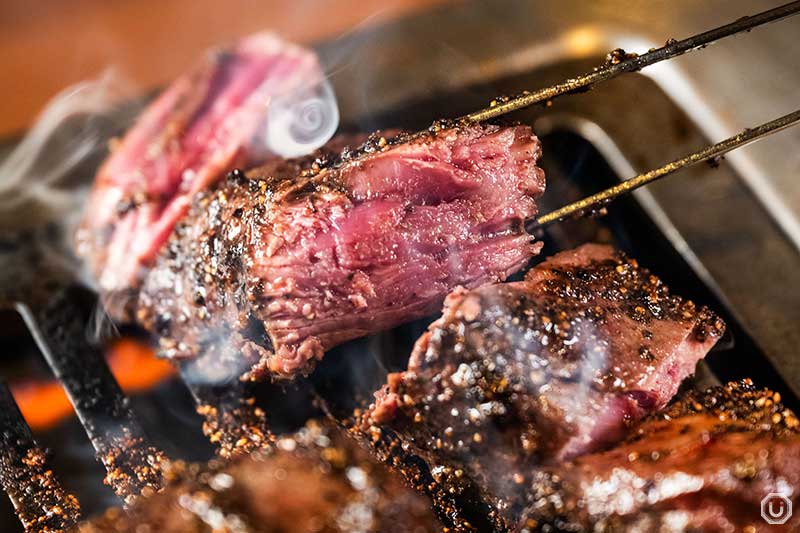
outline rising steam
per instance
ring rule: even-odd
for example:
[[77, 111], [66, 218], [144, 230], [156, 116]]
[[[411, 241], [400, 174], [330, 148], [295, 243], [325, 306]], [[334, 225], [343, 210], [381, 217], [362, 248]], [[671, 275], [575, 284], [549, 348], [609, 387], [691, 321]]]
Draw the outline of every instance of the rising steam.
[[[90, 285], [90, 279], [73, 253], [72, 238], [95, 168], [106, 152], [108, 141], [126, 125], [131, 116], [119, 109], [120, 102], [130, 94], [118, 74], [108, 71], [95, 80], [83, 82], [65, 89], [48, 104], [27, 134], [0, 164], [0, 239], [5, 245], [0, 252], [0, 305], [26, 303], [36, 305], [32, 298], [43, 277], [62, 280], [66, 283], [78, 280]], [[102, 310], [98, 308], [87, 327], [87, 337], [93, 340], [113, 334], [113, 327]]]
[[296, 157], [306, 155], [321, 147], [333, 136], [339, 125], [339, 111], [333, 90], [328, 80], [324, 79], [317, 84], [284, 94], [274, 98], [269, 105], [266, 121], [266, 131], [264, 135], [264, 142], [268, 150], [283, 157]]
[[54, 218], [64, 214], [76, 214], [92, 176], [75, 176], [76, 171], [105, 151], [108, 140], [121, 125], [110, 120], [109, 113], [128, 92], [118, 76], [109, 71], [96, 80], [79, 83], [64, 90], [47, 105], [34, 125], [7, 158], [0, 163], [0, 218], [19, 214], [20, 210], [32, 201], [45, 208], [45, 212], [40, 211], [36, 214]]

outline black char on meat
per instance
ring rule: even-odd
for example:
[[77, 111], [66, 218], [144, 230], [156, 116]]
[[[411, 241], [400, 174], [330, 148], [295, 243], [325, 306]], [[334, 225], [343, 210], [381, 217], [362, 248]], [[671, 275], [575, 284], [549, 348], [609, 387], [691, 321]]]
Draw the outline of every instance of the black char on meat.
[[255, 380], [267, 376], [285, 378], [310, 371], [329, 347], [435, 312], [447, 293], [460, 284], [471, 288], [502, 279], [523, 267], [540, 248], [524, 230], [524, 220], [536, 215], [536, 201], [544, 189], [544, 173], [536, 166], [541, 144], [528, 126], [455, 125], [413, 139], [374, 137], [360, 149], [326, 164], [309, 159], [273, 163], [244, 174], [236, 171], [216, 189], [198, 197], [143, 282], [136, 319], [161, 337], [161, 354], [173, 358], [193, 358], [211, 350], [239, 360], [242, 373]]
[[[648, 418], [632, 430], [625, 441], [609, 451], [583, 456], [565, 464], [541, 469], [530, 480], [527, 506], [519, 526], [520, 533], [544, 531], [644, 533], [662, 531], [742, 532], [797, 531], [800, 526], [800, 515], [783, 524], [769, 524], [761, 517], [761, 501], [770, 494], [780, 494], [791, 500], [795, 510], [800, 502], [800, 423], [795, 415], [781, 404], [779, 394], [767, 389], [758, 389], [746, 380], [702, 392], [690, 391], [663, 412]], [[777, 501], [773, 510], [781, 509]]]
[[294, 436], [279, 438], [276, 450], [270, 454], [242, 457], [231, 464], [200, 465], [180, 463], [171, 464], [166, 469], [169, 485], [163, 492], [141, 497], [127, 510], [112, 508], [96, 519], [80, 524], [74, 533], [139, 533], [143, 531], [163, 533], [219, 532], [240, 533], [436, 533], [442, 530], [427, 500], [402, 484], [399, 478], [377, 463], [340, 431], [313, 421]]
[[[471, 290], [458, 289], [446, 299], [444, 313], [417, 342], [406, 372], [390, 375], [387, 386], [376, 394], [376, 401], [366, 412], [357, 412], [354, 432], [376, 450], [380, 458], [402, 468], [414, 464], [413, 480], [427, 471], [435, 483], [425, 488], [436, 499], [454, 501], [453, 508], [465, 508], [453, 494], [460, 492], [491, 527], [500, 530], [515, 524], [525, 503], [524, 491], [537, 467], [594, 451], [622, 439], [631, 423], [665, 406], [723, 332], [724, 324], [710, 311], [669, 293], [667, 287], [655, 276], [610, 246], [590, 244], [555, 255], [528, 272], [524, 281], [489, 285]], [[475, 523], [475, 515], [462, 519]]]

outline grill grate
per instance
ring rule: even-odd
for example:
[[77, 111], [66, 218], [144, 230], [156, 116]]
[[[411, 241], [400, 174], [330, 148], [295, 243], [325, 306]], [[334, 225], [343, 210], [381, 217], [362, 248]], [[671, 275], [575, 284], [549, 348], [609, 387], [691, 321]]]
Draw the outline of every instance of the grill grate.
[[14, 505], [15, 510], [26, 531], [33, 532], [62, 531], [76, 524], [80, 517], [80, 506], [76, 497], [66, 492], [47, 464], [44, 451], [35, 443], [30, 429], [26, 423], [5, 383], [0, 383], [0, 426], [3, 430], [0, 434], [0, 482]]
[[97, 456], [107, 470], [105, 482], [111, 486], [116, 494], [128, 503], [145, 490], [157, 490], [161, 488], [160, 465], [166, 458], [163, 452], [150, 444], [129, 403], [105, 362], [102, 352], [87, 341], [86, 327], [92, 307], [87, 310], [87, 303], [93, 306], [93, 300], [85, 290], [75, 287], [70, 287], [56, 292], [49, 303], [34, 311], [25, 306], [20, 306], [21, 312], [41, 351], [55, 375], [65, 388], [69, 398], [95, 450]]

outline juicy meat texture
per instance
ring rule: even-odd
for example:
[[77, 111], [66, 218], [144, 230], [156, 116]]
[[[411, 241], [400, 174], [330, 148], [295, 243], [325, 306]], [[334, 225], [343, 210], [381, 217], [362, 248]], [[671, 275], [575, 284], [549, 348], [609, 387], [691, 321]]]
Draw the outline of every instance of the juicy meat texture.
[[723, 322], [708, 310], [669, 293], [667, 287], [655, 276], [609, 246], [589, 244], [555, 255], [528, 272], [524, 281], [457, 290], [447, 297], [442, 318], [433, 323], [416, 344], [406, 372], [390, 375], [387, 386], [376, 394], [376, 402], [359, 419], [358, 427], [379, 447], [384, 458], [386, 446], [419, 456], [446, 490], [479, 491], [491, 512], [490, 521], [514, 524], [523, 503], [521, 491], [538, 465], [560, 461], [602, 448], [622, 438], [631, 422], [664, 407], [723, 332]]
[[795, 531], [800, 525], [800, 516], [773, 528], [762, 519], [760, 501], [772, 492], [782, 494], [792, 500], [796, 510], [800, 501], [800, 424], [796, 416], [780, 403], [780, 395], [770, 390], [756, 388], [748, 380], [699, 392], [689, 392], [663, 412], [649, 418], [636, 427], [622, 444], [606, 452], [584, 456], [565, 464], [544, 469], [536, 473], [531, 485], [529, 503], [518, 529], [525, 533], [536, 531], [605, 532], [695, 531], [714, 532], [737, 531]]
[[265, 456], [256, 454], [227, 465], [197, 465], [173, 464], [167, 472], [172, 481], [163, 492], [139, 499], [127, 511], [115, 508], [108, 510], [102, 517], [79, 525], [75, 533], [130, 532], [197, 533], [227, 531], [233, 533], [255, 532], [272, 533], [436, 533], [442, 530], [427, 500], [402, 484], [401, 480], [381, 465], [369, 459], [368, 455], [339, 431], [313, 422], [294, 436], [279, 439], [275, 453]]
[[137, 319], [160, 336], [163, 356], [192, 359], [213, 349], [250, 378], [288, 378], [310, 371], [328, 347], [406, 322], [436, 311], [446, 294], [458, 285], [473, 287], [503, 279], [523, 267], [540, 248], [524, 230], [524, 220], [536, 215], [536, 201], [544, 189], [544, 174], [536, 165], [541, 146], [529, 127], [471, 126], [453, 126], [410, 139], [373, 137], [355, 155], [348, 151], [335, 162], [290, 161], [271, 164], [245, 174], [235, 172], [213, 192], [200, 196], [146, 278], [139, 300]]
[[194, 194], [205, 189], [236, 166], [254, 167], [267, 156], [265, 147], [258, 145], [259, 134], [263, 130], [270, 98], [316, 83], [322, 78], [322, 70], [313, 52], [287, 43], [270, 34], [257, 34], [244, 39], [229, 50], [212, 52], [195, 68], [178, 79], [144, 110], [98, 171], [82, 225], [77, 234], [78, 250], [90, 267], [112, 313], [124, 318], [125, 307], [141, 281], [141, 277], [171, 233], [176, 223], [186, 214]]

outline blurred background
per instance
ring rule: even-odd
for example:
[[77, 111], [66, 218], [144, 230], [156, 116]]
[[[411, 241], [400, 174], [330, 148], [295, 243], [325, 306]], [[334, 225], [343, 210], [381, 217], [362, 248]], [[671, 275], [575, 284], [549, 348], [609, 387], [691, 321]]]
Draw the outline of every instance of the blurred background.
[[0, 0], [0, 57], [6, 74], [4, 83], [0, 85], [0, 100], [3, 110], [0, 114], [0, 138], [23, 131], [47, 101], [66, 86], [98, 75], [109, 65], [116, 67], [124, 77], [143, 87], [152, 88], [170, 80], [197, 59], [199, 51], [254, 31], [270, 28], [290, 40], [305, 44], [323, 40], [444, 3], [449, 0], [226, 0], [164, 0], [157, 2], [142, 0], [109, 1], [101, 0]]

